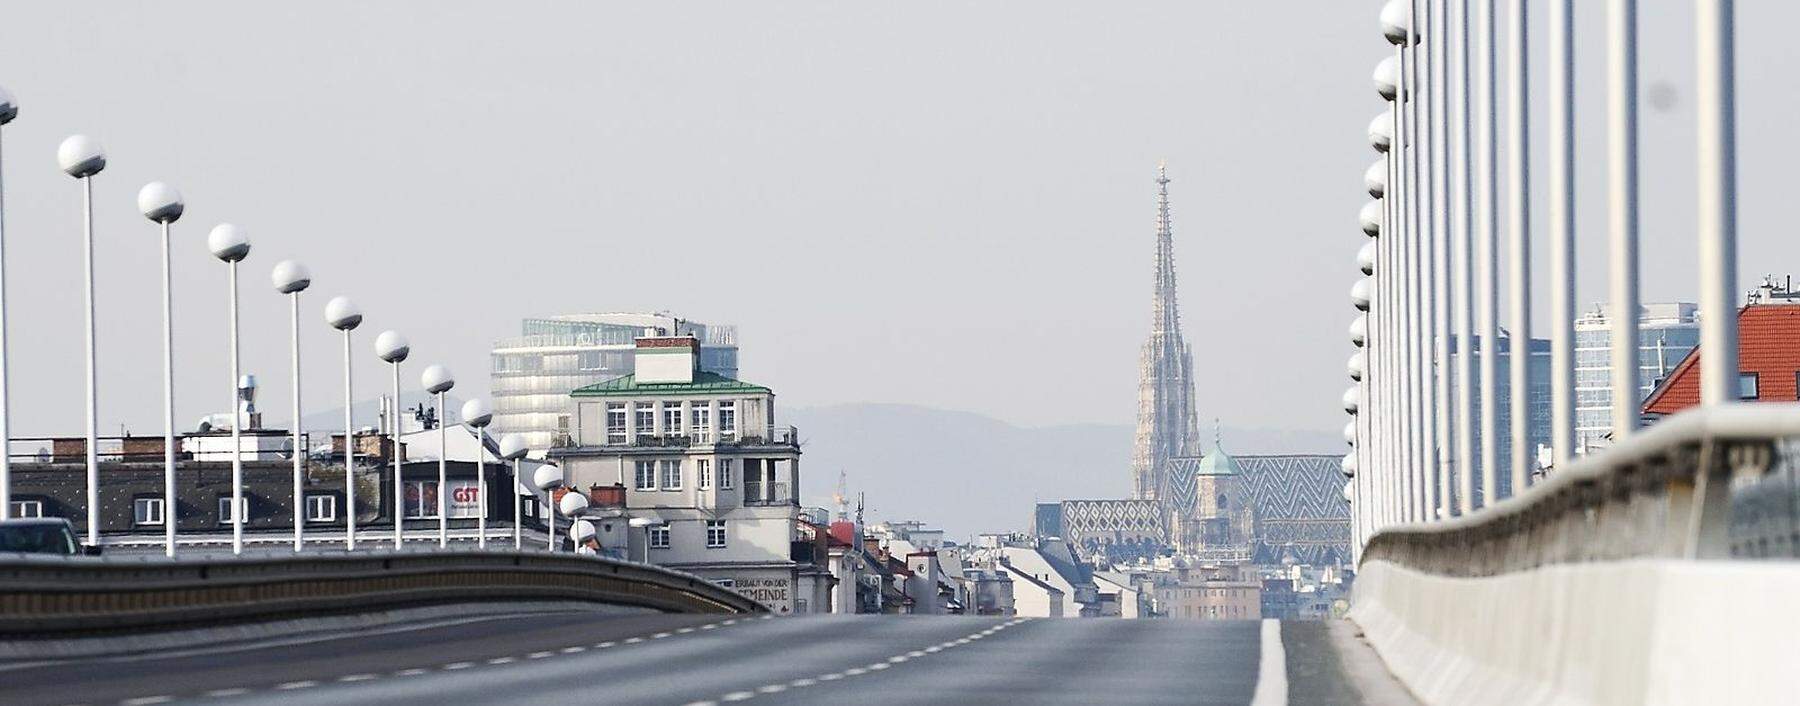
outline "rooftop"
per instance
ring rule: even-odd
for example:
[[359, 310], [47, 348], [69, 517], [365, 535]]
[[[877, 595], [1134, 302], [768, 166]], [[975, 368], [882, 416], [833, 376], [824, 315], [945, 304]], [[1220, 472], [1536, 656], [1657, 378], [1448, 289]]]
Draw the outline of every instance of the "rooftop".
[[570, 393], [572, 397], [621, 397], [750, 393], [772, 394], [769, 388], [729, 378], [713, 372], [701, 370], [695, 373], [694, 381], [687, 383], [639, 383], [634, 374], [578, 388]]

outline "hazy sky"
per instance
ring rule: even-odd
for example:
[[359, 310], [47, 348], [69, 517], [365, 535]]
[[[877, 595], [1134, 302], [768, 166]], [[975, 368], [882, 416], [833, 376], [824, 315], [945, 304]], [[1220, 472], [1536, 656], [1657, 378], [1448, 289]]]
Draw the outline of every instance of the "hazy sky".
[[[176, 231], [179, 415], [184, 425], [226, 404], [224, 267], [205, 254], [204, 231], [227, 219], [249, 229], [255, 249], [244, 266], [245, 370], [260, 375], [272, 418], [288, 407], [286, 307], [267, 282], [275, 261], [297, 257], [315, 272], [303, 311], [309, 408], [339, 404], [338, 342], [319, 316], [330, 295], [352, 295], [369, 316], [353, 348], [362, 390], [371, 397], [386, 380], [369, 347], [376, 331], [397, 327], [414, 341], [409, 386], [424, 362], [445, 362], [463, 378], [458, 394], [485, 391], [490, 342], [516, 333], [520, 316], [657, 308], [741, 327], [743, 377], [774, 387], [788, 406], [879, 400], [970, 410], [1025, 424], [1132, 421], [1138, 348], [1148, 331], [1155, 161], [1169, 159], [1184, 323], [1195, 352], [1201, 414], [1235, 425], [1336, 430], [1343, 371], [1362, 172], [1374, 158], [1363, 132], [1381, 106], [1368, 77], [1384, 53], [1373, 0], [1304, 2], [823, 4], [705, 3], [30, 3], [8, 7], [0, 81], [20, 98], [22, 116], [4, 131], [14, 428], [20, 435], [81, 433], [81, 307], [78, 187], [54, 168], [56, 142], [77, 131], [102, 139], [112, 164], [97, 180], [102, 430], [161, 428], [155, 228], [135, 213], [135, 190], [152, 178], [174, 182], [191, 202]], [[1797, 155], [1795, 3], [1740, 1], [1742, 275], [1790, 271], [1800, 262], [1787, 176]], [[1689, 2], [1645, 5], [1644, 83], [1673, 96], [1673, 108], [1644, 115], [1646, 300], [1692, 297], [1692, 51]], [[1596, 197], [1602, 184], [1599, 3], [1581, 3], [1581, 188]], [[1602, 292], [1603, 210], [1594, 197], [1581, 207], [1584, 303]]]

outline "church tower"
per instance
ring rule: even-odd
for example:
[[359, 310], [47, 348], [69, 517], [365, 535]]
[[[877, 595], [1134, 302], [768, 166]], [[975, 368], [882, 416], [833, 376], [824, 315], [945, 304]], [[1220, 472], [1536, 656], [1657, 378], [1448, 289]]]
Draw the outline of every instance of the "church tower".
[[1168, 467], [1172, 459], [1198, 456], [1201, 451], [1193, 402], [1192, 356], [1181, 334], [1176, 292], [1176, 277], [1172, 249], [1172, 233], [1165, 165], [1159, 163], [1153, 298], [1151, 333], [1141, 350], [1136, 434], [1132, 462], [1134, 499], [1162, 501], [1164, 514], [1186, 514], [1187, 508], [1166, 507], [1184, 499], [1191, 502], [1192, 488], [1171, 487]]

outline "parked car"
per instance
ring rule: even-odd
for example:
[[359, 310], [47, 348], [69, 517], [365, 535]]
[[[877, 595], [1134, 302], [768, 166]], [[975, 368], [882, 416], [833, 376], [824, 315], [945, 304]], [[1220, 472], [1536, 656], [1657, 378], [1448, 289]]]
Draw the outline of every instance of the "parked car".
[[72, 523], [63, 518], [22, 518], [18, 519], [0, 520], [0, 552], [66, 555], [100, 555], [100, 546], [83, 547], [77, 540]]

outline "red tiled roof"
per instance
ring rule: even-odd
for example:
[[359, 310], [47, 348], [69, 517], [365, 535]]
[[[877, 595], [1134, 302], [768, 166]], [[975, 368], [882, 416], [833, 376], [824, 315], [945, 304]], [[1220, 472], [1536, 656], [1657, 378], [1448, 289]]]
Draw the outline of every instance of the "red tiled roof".
[[[1757, 373], [1757, 401], [1793, 401], [1800, 398], [1796, 375], [1800, 370], [1800, 306], [1780, 304], [1747, 305], [1738, 312], [1739, 368], [1742, 373]], [[1680, 362], [1663, 383], [1645, 401], [1642, 410], [1645, 414], [1667, 415], [1700, 404], [1700, 371], [1698, 362], [1703, 351], [1697, 346]]]

